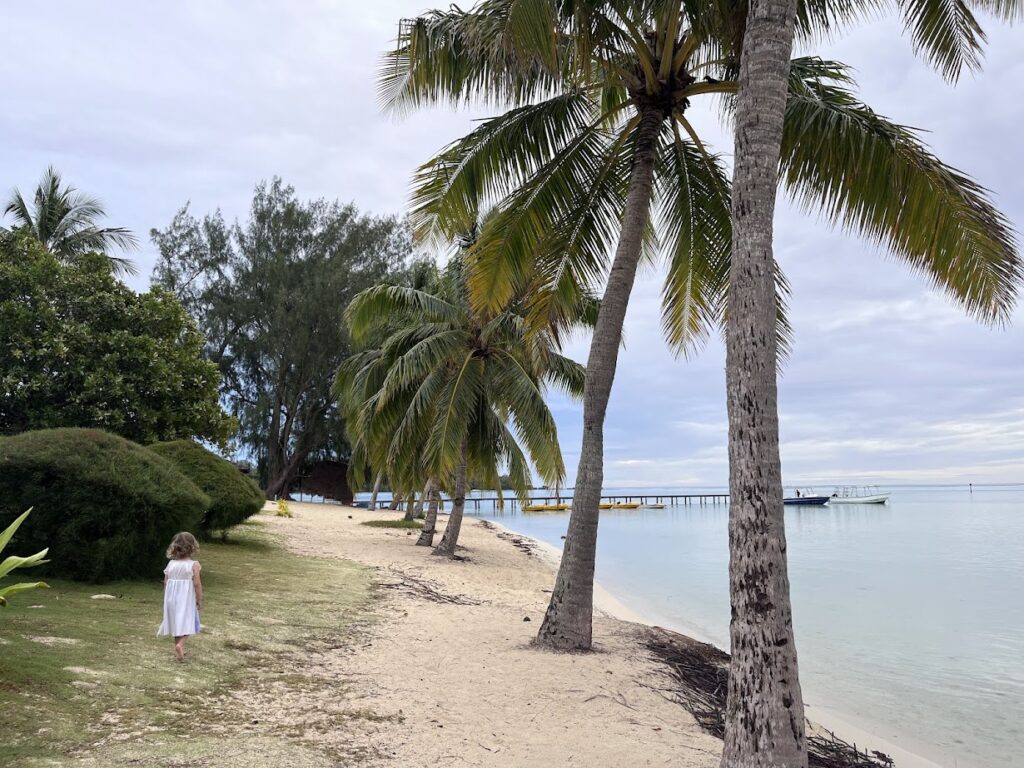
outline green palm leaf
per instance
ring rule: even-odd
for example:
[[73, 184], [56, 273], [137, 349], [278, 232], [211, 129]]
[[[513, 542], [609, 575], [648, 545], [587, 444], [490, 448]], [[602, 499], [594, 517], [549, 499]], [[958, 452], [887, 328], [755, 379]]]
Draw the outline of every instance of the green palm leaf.
[[1006, 219], [989, 201], [985, 190], [965, 175], [941, 162], [919, 141], [914, 130], [890, 122], [855, 99], [845, 86], [851, 82], [844, 66], [835, 63], [810, 58], [794, 60], [782, 148], [783, 182], [810, 209], [821, 210], [826, 218], [884, 246], [955, 299], [970, 313], [987, 321], [1001, 322], [1008, 319], [1023, 278], [1014, 235]]

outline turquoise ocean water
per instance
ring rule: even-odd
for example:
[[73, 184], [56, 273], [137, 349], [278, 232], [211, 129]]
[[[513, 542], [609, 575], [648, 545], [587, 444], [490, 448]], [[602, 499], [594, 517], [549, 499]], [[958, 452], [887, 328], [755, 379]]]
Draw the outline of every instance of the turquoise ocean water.
[[[992, 768], [1024, 764], [1024, 486], [973, 488], [893, 488], [890, 504], [786, 509], [795, 630], [805, 697], [811, 705], [826, 705], [866, 730], [958, 768]], [[602, 512], [596, 578], [616, 597], [656, 622], [728, 648], [727, 505]], [[468, 513], [497, 521], [521, 533], [560, 546], [569, 515], [474, 512], [471, 503]], [[696, 489], [607, 489], [608, 493], [692, 492]]]

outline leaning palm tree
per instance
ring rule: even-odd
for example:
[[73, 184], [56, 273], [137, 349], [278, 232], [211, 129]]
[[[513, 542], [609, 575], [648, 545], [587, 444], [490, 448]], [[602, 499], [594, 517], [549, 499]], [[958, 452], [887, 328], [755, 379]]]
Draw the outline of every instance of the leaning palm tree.
[[83, 253], [94, 251], [104, 253], [115, 274], [136, 274], [136, 268], [130, 260], [110, 254], [111, 248], [134, 249], [139, 244], [136, 238], [128, 229], [100, 227], [97, 221], [106, 215], [99, 200], [64, 184], [59, 173], [52, 166], [47, 169], [35, 191], [30, 205], [17, 189], [13, 190], [3, 213], [12, 216], [17, 225], [28, 229], [40, 243], [61, 260], [70, 262]]
[[[529, 296], [524, 307], [528, 328], [539, 331], [557, 324], [580, 291], [606, 286], [587, 361], [582, 448], [564, 554], [538, 642], [560, 649], [585, 649], [591, 646], [592, 591], [603, 464], [603, 423], [613, 380], [627, 303], [641, 258], [662, 255], [669, 269], [663, 292], [663, 321], [670, 344], [681, 353], [693, 349], [727, 315], [731, 250], [730, 183], [722, 163], [697, 133], [688, 113], [703, 101], [732, 116], [746, 6], [684, 3], [680, 0], [582, 1], [484, 0], [469, 12], [454, 7], [401, 23], [397, 44], [380, 69], [380, 94], [387, 109], [402, 111], [436, 103], [485, 104], [504, 110], [422, 166], [415, 179], [412, 219], [418, 237], [449, 237], [470, 222], [481, 205], [496, 207], [467, 256], [474, 307], [489, 310], [516, 294]], [[790, 193], [835, 222], [886, 247], [979, 317], [1004, 318], [1010, 309], [1020, 269], [1011, 231], [979, 186], [932, 155], [913, 131], [885, 119], [855, 98], [849, 72], [840, 64], [806, 56], [789, 62], [782, 142], [782, 182]], [[800, 701], [787, 592], [777, 600], [778, 640], [769, 669], [789, 672], [779, 700]], [[808, 39], [860, 14], [859, 6], [801, 2], [797, 24]], [[785, 279], [774, 265], [760, 275], [769, 279], [771, 329], [785, 339]], [[917, 42], [929, 52], [952, 44], [924, 20]], [[932, 0], [911, 0], [906, 12], [912, 16]], [[772, 560], [772, 569], [785, 571], [785, 561]]]
[[530, 483], [530, 464], [546, 482], [560, 482], [565, 473], [554, 420], [543, 397], [547, 386], [553, 384], [572, 394], [582, 393], [583, 367], [558, 353], [550, 334], [527, 334], [523, 318], [514, 306], [492, 314], [479, 314], [469, 305], [462, 261], [458, 257], [449, 264], [443, 285], [434, 293], [396, 286], [379, 286], [360, 293], [345, 311], [350, 331], [357, 344], [368, 339], [379, 340], [379, 346], [355, 355], [340, 368], [337, 389], [343, 402], [357, 405], [350, 420], [354, 442], [371, 457], [370, 461], [409, 488], [438, 483], [452, 496], [453, 506], [445, 532], [435, 552], [453, 558], [460, 533], [468, 475], [477, 478], [501, 491], [500, 471], [506, 469], [516, 493], [524, 499]]

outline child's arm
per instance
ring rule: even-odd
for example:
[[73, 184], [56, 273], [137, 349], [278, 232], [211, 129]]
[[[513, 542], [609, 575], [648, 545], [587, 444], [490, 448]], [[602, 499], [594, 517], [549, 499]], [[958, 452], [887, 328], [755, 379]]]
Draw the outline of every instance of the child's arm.
[[201, 579], [200, 577], [201, 565], [197, 562], [193, 564], [193, 581], [196, 597], [197, 608], [201, 609], [203, 601], [203, 593]]

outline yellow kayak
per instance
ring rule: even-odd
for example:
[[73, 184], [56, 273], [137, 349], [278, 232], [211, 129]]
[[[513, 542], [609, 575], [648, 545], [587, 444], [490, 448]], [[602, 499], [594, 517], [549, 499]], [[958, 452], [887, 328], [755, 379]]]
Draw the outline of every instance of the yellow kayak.
[[[534, 504], [523, 506], [523, 512], [554, 512], [565, 511], [571, 509], [571, 504], [565, 503], [559, 504]], [[643, 506], [639, 503], [630, 502], [628, 503], [600, 503], [599, 508], [604, 510], [623, 509], [637, 509]]]

